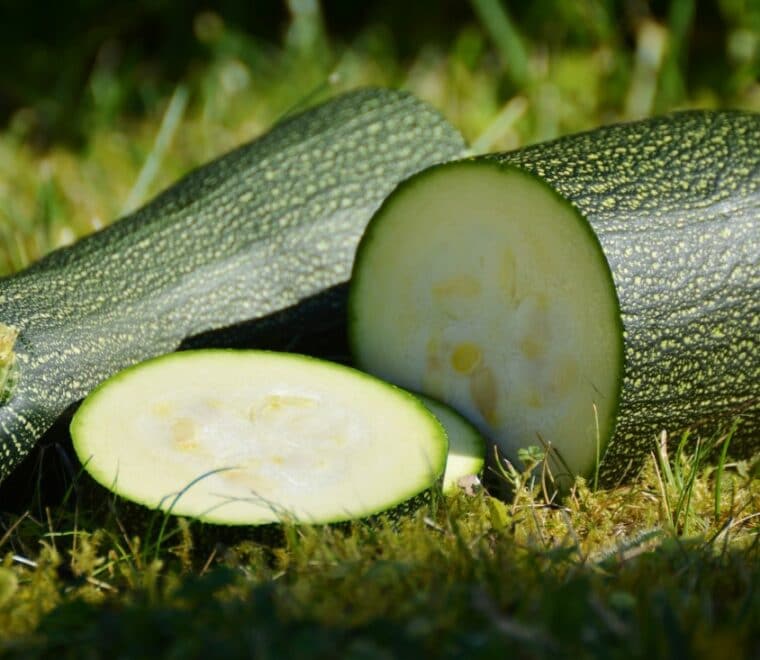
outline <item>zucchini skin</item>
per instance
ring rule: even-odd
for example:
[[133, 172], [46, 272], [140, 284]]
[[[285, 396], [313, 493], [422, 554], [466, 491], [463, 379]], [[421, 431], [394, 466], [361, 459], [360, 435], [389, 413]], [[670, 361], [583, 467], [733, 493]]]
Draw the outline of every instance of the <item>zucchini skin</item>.
[[278, 312], [348, 279], [356, 245], [369, 218], [398, 181], [429, 165], [460, 156], [464, 150], [463, 138], [439, 113], [407, 93], [380, 89], [354, 91], [286, 120], [261, 137], [190, 173], [141, 209], [69, 247], [57, 250], [22, 272], [0, 280], [0, 322], [20, 331], [14, 347], [18, 374], [12, 392], [0, 406], [0, 482], [11, 472], [58, 416], [107, 377], [132, 364], [174, 350], [190, 337]]
[[595, 231], [611, 270], [620, 305], [624, 344], [624, 372], [616, 426], [601, 463], [599, 475], [603, 483], [618, 483], [639, 468], [662, 428], [674, 433], [695, 425], [711, 432], [737, 414], [741, 421], [730, 446], [738, 453], [748, 455], [760, 449], [760, 141], [760, 114], [732, 111], [688, 111], [652, 119], [606, 127], [486, 158], [527, 170], [548, 182], [557, 192], [576, 206]]

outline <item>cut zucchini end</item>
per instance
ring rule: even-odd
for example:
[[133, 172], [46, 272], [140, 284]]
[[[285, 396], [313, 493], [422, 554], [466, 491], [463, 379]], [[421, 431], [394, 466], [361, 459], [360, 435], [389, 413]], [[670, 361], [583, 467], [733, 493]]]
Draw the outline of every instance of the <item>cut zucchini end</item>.
[[350, 368], [304, 356], [260, 351], [200, 350], [175, 353], [141, 363], [110, 378], [89, 395], [72, 419], [71, 430], [75, 451], [88, 472], [97, 482], [127, 499], [151, 508], [216, 524], [249, 525], [285, 522], [320, 524], [360, 518], [386, 511], [419, 495], [436, 483], [444, 471], [447, 449], [445, 430], [415, 397], [391, 385]]
[[594, 232], [576, 208], [539, 178], [518, 169], [482, 160], [437, 165], [407, 180], [387, 199], [371, 221], [360, 244], [354, 266], [349, 302], [349, 339], [358, 366], [408, 389], [423, 392], [462, 411], [513, 462], [519, 448], [535, 445], [548, 449], [554, 475], [591, 475], [612, 434], [622, 381], [623, 343], [619, 303], [608, 264]]
[[486, 450], [486, 441], [478, 429], [463, 416], [451, 407], [441, 402], [421, 394], [415, 394], [429, 410], [433, 413], [444, 428], [448, 437], [448, 453], [445, 471], [442, 484], [442, 493], [447, 494], [455, 493], [463, 479], [480, 475], [484, 467]]

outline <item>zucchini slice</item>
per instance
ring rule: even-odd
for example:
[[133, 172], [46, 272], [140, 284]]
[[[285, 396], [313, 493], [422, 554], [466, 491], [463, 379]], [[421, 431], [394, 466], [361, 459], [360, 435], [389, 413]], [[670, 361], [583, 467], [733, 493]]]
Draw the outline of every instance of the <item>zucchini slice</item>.
[[442, 493], [451, 494], [459, 488], [470, 478], [477, 478], [483, 469], [485, 461], [486, 444], [485, 439], [478, 429], [462, 415], [446, 404], [421, 394], [415, 394], [444, 427], [448, 438], [448, 452], [442, 487]]
[[326, 523], [368, 516], [398, 505], [430, 488], [443, 473], [447, 450], [446, 434], [440, 424], [415, 397], [393, 386], [351, 368], [299, 355], [260, 351], [202, 350], [179, 352], [147, 361], [112, 376], [88, 396], [71, 421], [71, 434], [78, 457], [95, 480], [125, 498], [152, 508], [219, 524], [248, 525], [277, 522]]
[[352, 346], [359, 365], [384, 378], [447, 402], [473, 420], [513, 462], [520, 447], [549, 441], [573, 472], [589, 472], [595, 457], [595, 405], [601, 433], [608, 434], [613, 423], [622, 361], [618, 304], [609, 271], [595, 236], [578, 212], [535, 176], [483, 161], [459, 163], [432, 169], [400, 188], [372, 223], [360, 247], [350, 296]]
[[743, 417], [731, 447], [744, 454], [760, 449], [760, 351], [758, 345], [760, 306], [760, 115], [735, 112], [686, 112], [662, 118], [608, 127], [509, 153], [432, 167], [400, 184], [370, 222], [358, 249], [349, 297], [349, 338], [357, 365], [388, 380], [441, 399], [466, 415], [514, 462], [521, 446], [548, 447], [554, 476], [598, 475], [603, 483], [616, 482], [637, 468], [663, 428], [672, 432], [707, 421], [711, 432], [738, 414]]

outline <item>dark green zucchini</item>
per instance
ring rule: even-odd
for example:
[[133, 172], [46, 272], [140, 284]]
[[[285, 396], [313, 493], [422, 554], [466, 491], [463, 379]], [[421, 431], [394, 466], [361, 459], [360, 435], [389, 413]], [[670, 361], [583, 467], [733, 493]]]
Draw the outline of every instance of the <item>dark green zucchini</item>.
[[620, 480], [640, 465], [663, 428], [672, 433], [703, 423], [709, 433], [738, 415], [741, 420], [731, 448], [749, 454], [760, 445], [760, 114], [696, 111], [603, 128], [512, 152], [432, 167], [401, 184], [372, 219], [358, 249], [349, 301], [349, 335], [357, 364], [400, 385], [442, 399], [468, 415], [514, 462], [519, 447], [550, 445], [554, 472], [601, 476], [606, 483]]
[[389, 90], [364, 90], [348, 94], [285, 121], [260, 138], [191, 173], [140, 210], [72, 246], [52, 253], [25, 271], [0, 281], [0, 321], [7, 330], [0, 342], [4, 396], [0, 411], [0, 481], [9, 473], [61, 413], [108, 376], [143, 359], [175, 350], [185, 338], [261, 316], [271, 315], [348, 278], [356, 245], [368, 218], [399, 180], [426, 166], [455, 157], [463, 152], [462, 137], [437, 112], [408, 94]]

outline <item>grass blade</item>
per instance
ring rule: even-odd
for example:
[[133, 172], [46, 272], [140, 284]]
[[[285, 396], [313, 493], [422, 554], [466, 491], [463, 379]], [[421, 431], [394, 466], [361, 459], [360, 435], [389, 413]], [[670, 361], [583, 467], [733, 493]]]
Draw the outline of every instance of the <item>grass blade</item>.
[[680, 101], [684, 97], [685, 89], [683, 70], [686, 63], [687, 49], [687, 36], [695, 15], [696, 9], [695, 0], [672, 0], [669, 10], [667, 43], [660, 75], [658, 95], [655, 110], [664, 111]]
[[151, 151], [144, 163], [136, 181], [129, 193], [122, 209], [122, 215], [133, 210], [144, 201], [153, 182], [159, 171], [160, 165], [173, 138], [180, 124], [186, 108], [189, 94], [186, 86], [180, 84], [175, 90], [165, 112]]
[[719, 517], [720, 513], [720, 505], [722, 494], [722, 479], [724, 472], [727, 458], [728, 450], [731, 440], [738, 426], [738, 420], [737, 418], [723, 440], [719, 460], [716, 471], [714, 494], [714, 514], [716, 521]]
[[472, 7], [481, 24], [492, 40], [500, 53], [503, 64], [514, 84], [519, 88], [525, 87], [529, 82], [529, 67], [528, 52], [518, 31], [506, 7], [498, 0], [471, 0]]

